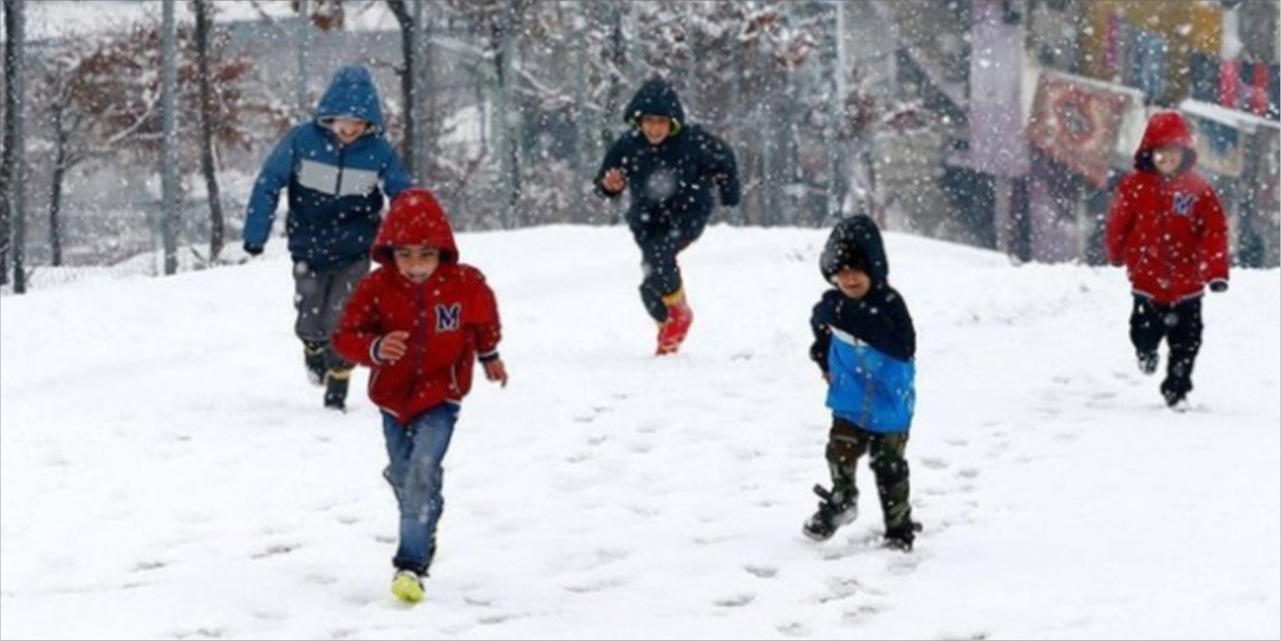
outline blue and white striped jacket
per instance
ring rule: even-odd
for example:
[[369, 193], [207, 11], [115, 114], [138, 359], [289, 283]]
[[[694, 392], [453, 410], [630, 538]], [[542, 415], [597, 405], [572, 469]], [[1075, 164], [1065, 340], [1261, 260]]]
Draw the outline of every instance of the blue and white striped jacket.
[[[295, 262], [306, 262], [309, 268], [319, 270], [341, 266], [367, 257], [379, 226], [384, 202], [383, 192], [393, 198], [413, 183], [385, 134], [385, 123], [372, 77], [364, 67], [349, 67], [339, 70], [318, 105], [314, 120], [293, 127], [268, 157], [255, 184], [247, 210], [244, 234], [245, 247], [261, 249], [269, 239], [281, 190], [288, 187], [288, 215], [286, 226], [290, 252]], [[349, 145], [341, 145], [326, 123], [337, 117], [357, 118], [372, 123], [371, 131]]]

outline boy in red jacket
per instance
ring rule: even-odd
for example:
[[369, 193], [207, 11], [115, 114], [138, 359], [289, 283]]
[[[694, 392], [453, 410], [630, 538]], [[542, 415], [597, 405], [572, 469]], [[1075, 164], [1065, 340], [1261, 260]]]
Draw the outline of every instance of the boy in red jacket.
[[1162, 112], [1152, 115], [1135, 158], [1135, 171], [1120, 182], [1110, 210], [1107, 234], [1107, 253], [1112, 264], [1126, 266], [1133, 288], [1134, 306], [1131, 318], [1131, 339], [1137, 351], [1139, 367], [1146, 374], [1155, 374], [1159, 364], [1158, 349], [1163, 338], [1169, 345], [1167, 376], [1160, 388], [1167, 405], [1178, 410], [1186, 409], [1185, 397], [1193, 388], [1191, 376], [1202, 341], [1201, 300], [1207, 285], [1216, 293], [1228, 290], [1229, 266], [1226, 218], [1216, 193], [1208, 181], [1191, 169], [1197, 163], [1191, 133], [1183, 117], [1176, 112]]
[[423, 597], [423, 583], [435, 554], [435, 532], [443, 507], [441, 465], [457, 420], [461, 402], [470, 390], [474, 361], [480, 359], [487, 379], [507, 385], [506, 369], [497, 351], [502, 331], [494, 296], [480, 271], [459, 263], [459, 254], [445, 213], [429, 190], [414, 187], [396, 197], [371, 249], [372, 259], [381, 266], [359, 283], [349, 301], [332, 343], [346, 359], [372, 368], [368, 395], [381, 410], [390, 464], [384, 473], [397, 497], [400, 514], [400, 544], [392, 563], [397, 568], [391, 592], [407, 602], [417, 602]]

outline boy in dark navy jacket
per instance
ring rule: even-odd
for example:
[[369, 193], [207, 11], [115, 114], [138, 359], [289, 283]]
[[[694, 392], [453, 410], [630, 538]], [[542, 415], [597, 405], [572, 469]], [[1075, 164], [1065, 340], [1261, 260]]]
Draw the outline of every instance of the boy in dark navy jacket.
[[915, 404], [915, 330], [904, 299], [888, 282], [888, 264], [881, 235], [871, 217], [859, 216], [840, 222], [830, 236], [820, 262], [823, 277], [834, 285], [814, 308], [811, 323], [816, 340], [810, 352], [829, 384], [827, 404], [834, 414], [826, 455], [834, 487], [829, 491], [817, 485], [815, 490], [823, 500], [802, 531], [810, 538], [821, 541], [830, 538], [839, 527], [853, 521], [857, 515], [856, 463], [865, 454], [870, 454], [870, 466], [875, 475], [885, 523], [885, 545], [910, 552], [918, 526], [912, 520], [909, 492], [909, 470], [905, 452]]
[[350, 293], [369, 270], [369, 251], [379, 227], [384, 203], [383, 191], [393, 198], [413, 183], [385, 135], [385, 125], [376, 87], [368, 70], [355, 66], [339, 70], [319, 103], [314, 119], [294, 127], [277, 145], [264, 164], [249, 201], [244, 232], [244, 250], [251, 255], [260, 255], [269, 238], [281, 190], [288, 188], [288, 215], [286, 227], [289, 248], [294, 264], [296, 320], [295, 331], [304, 344], [305, 363], [311, 383], [326, 386], [325, 406], [343, 410], [352, 366], [330, 348], [331, 337]]
[[594, 180], [598, 194], [614, 199], [631, 190], [631, 203], [625, 218], [643, 257], [644, 279], [640, 288], [642, 302], [659, 327], [657, 355], [676, 353], [693, 323], [693, 313], [687, 301], [677, 256], [701, 236], [714, 209], [717, 195], [724, 206], [737, 206], [740, 201], [739, 179], [733, 150], [721, 139], [697, 125], [689, 124], [676, 91], [664, 80], [656, 78], [646, 82], [629, 103], [623, 118], [633, 129], [619, 138], [609, 150]]

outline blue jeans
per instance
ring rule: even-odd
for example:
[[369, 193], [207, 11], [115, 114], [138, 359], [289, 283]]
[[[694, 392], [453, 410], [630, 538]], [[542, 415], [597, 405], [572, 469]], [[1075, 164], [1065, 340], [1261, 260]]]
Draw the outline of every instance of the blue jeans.
[[435, 532], [445, 503], [442, 494], [443, 478], [442, 461], [447, 451], [459, 413], [459, 407], [452, 404], [442, 404], [420, 415], [407, 425], [402, 424], [389, 414], [383, 413], [384, 434], [390, 463], [385, 475], [396, 495], [400, 514], [400, 544], [392, 563], [399, 569], [407, 569], [425, 575], [430, 567], [435, 551]]

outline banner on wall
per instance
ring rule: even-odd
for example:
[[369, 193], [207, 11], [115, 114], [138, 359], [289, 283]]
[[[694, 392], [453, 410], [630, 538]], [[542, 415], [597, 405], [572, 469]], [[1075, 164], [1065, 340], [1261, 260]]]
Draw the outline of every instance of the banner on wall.
[[1034, 100], [1028, 134], [1030, 143], [1058, 162], [1102, 188], [1107, 185], [1114, 151], [1126, 112], [1141, 103], [1141, 94], [1134, 90], [1078, 76], [1047, 71], [1041, 75]]

